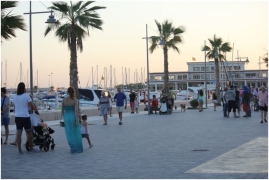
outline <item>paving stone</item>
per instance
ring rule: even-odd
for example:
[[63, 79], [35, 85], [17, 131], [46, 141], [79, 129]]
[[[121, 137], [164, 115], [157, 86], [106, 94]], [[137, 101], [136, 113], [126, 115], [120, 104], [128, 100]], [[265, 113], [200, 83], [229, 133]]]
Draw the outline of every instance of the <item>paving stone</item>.
[[[55, 179], [78, 179], [82, 178], [89, 179], [130, 179], [134, 178], [147, 179], [171, 179], [217, 179], [234, 178], [238, 179], [245, 178], [268, 178], [268, 171], [265, 173], [253, 172], [255, 173], [235, 173], [231, 172], [225, 173], [185, 173], [227, 153], [230, 153], [230, 158], [236, 157], [248, 160], [254, 152], [259, 152], [261, 156], [268, 159], [268, 142], [262, 147], [259, 143], [256, 148], [241, 153], [233, 154], [234, 150], [253, 141], [258, 138], [268, 138], [268, 127], [265, 123], [259, 124], [259, 112], [253, 112], [252, 118], [223, 118], [220, 111], [213, 111], [213, 107], [210, 107], [201, 113], [193, 110], [188, 110], [184, 113], [173, 113], [170, 115], [147, 115], [145, 111], [138, 114], [123, 113], [123, 117], [124, 125], [118, 126], [118, 117], [109, 118], [107, 126], [102, 126], [103, 122], [102, 117], [88, 117], [88, 122], [95, 125], [89, 125], [90, 136], [91, 140], [94, 145], [93, 148], [89, 148], [86, 140], [83, 139], [83, 145], [84, 149], [83, 153], [77, 154], [70, 154], [70, 150], [65, 137], [64, 128], [58, 125], [59, 119], [48, 123], [56, 132], [51, 135], [54, 139], [56, 144], [55, 149], [47, 152], [41, 151], [37, 153], [28, 153], [23, 146], [24, 155], [17, 155], [17, 146], [5, 145], [1, 145], [1, 178], [6, 179], [15, 179], [19, 178], [28, 179], [42, 178]], [[247, 165], [252, 166], [260, 166], [252, 159], [248, 161]], [[11, 126], [10, 133], [15, 133], [15, 128]], [[23, 133], [22, 143], [26, 141], [25, 133]], [[10, 143], [14, 140], [15, 136], [10, 136]], [[259, 151], [262, 148], [267, 149], [265, 152]], [[209, 170], [213, 167], [208, 166]]]

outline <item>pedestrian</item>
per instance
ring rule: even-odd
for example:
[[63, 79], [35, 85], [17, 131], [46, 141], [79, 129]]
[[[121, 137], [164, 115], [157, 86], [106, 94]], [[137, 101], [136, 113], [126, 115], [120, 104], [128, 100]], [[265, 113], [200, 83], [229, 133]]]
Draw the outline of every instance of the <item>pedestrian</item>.
[[265, 87], [263, 86], [261, 86], [260, 90], [257, 95], [259, 106], [259, 108], [261, 112], [261, 122], [259, 123], [267, 122], [266, 117], [267, 117], [268, 107], [268, 93], [269, 92], [265, 91]]
[[249, 112], [250, 95], [250, 92], [248, 87], [244, 85], [243, 87], [242, 102], [243, 106], [243, 110], [245, 113], [246, 114], [242, 117], [250, 117]]
[[70, 147], [70, 153], [82, 153], [83, 151], [82, 138], [80, 129], [79, 116], [80, 115], [79, 108], [78, 99], [76, 98], [76, 94], [74, 89], [73, 87], [69, 87], [67, 91], [68, 92], [68, 96], [63, 99], [62, 104], [62, 109], [61, 114], [64, 120], [64, 125], [67, 141]]
[[136, 113], [139, 114], [139, 110], [138, 112], [139, 106], [139, 102], [137, 96], [135, 96], [134, 104]]
[[240, 117], [241, 106], [240, 93], [237, 87], [235, 85], [235, 105], [238, 112], [238, 117]]
[[199, 108], [199, 112], [202, 112], [203, 110], [203, 90], [199, 90], [198, 93], [198, 102]]
[[88, 142], [90, 148], [93, 146], [90, 140], [89, 134], [88, 131], [87, 116], [86, 114], [82, 114], [81, 116], [82, 120], [81, 125], [81, 132], [82, 138], [86, 138]]
[[108, 91], [109, 105], [109, 111], [110, 117], [114, 117], [112, 115], [112, 108], [113, 104], [111, 95], [109, 91]]
[[223, 95], [222, 94], [223, 98], [223, 111], [224, 117], [228, 117], [227, 116], [228, 102], [225, 96], [226, 93], [228, 89], [229, 88], [225, 87], [222, 93]]
[[135, 106], [134, 104], [135, 96], [136, 98], [135, 91], [134, 93], [132, 89], [131, 88], [129, 96], [130, 100], [130, 102], [131, 114], [134, 114], [134, 107], [135, 109], [134, 105]]
[[26, 132], [27, 140], [29, 144], [29, 152], [38, 152], [38, 149], [34, 149], [33, 146], [33, 136], [31, 124], [30, 117], [28, 109], [29, 106], [33, 108], [33, 105], [31, 97], [26, 93], [25, 84], [22, 82], [20, 82], [17, 87], [17, 94], [13, 96], [13, 99], [16, 110], [15, 111], [15, 120], [17, 132], [16, 133], [16, 142], [18, 149], [18, 154], [23, 154], [21, 147], [21, 143], [22, 137], [21, 139], [23, 128], [24, 128]]
[[117, 88], [117, 92], [114, 97], [114, 101], [116, 101], [117, 111], [119, 115], [119, 125], [122, 125], [123, 124], [122, 119], [122, 115], [124, 104], [124, 100], [125, 102], [125, 110], [127, 107], [127, 99], [125, 94], [121, 92], [121, 89], [119, 88]]
[[154, 106], [155, 110], [155, 114], [157, 114], [156, 110], [158, 107], [158, 100], [156, 99], [156, 95], [153, 95], [153, 98], [151, 102], [151, 107], [153, 108]]
[[254, 103], [254, 111], [259, 111], [258, 107], [259, 107], [258, 101], [257, 97], [259, 90], [260, 89], [256, 88], [253, 93]]
[[217, 103], [218, 103], [217, 98], [217, 96], [215, 92], [214, 92], [212, 96], [212, 101], [214, 104], [214, 111], [216, 111]]
[[171, 86], [169, 92], [169, 96], [171, 103], [171, 109], [173, 109], [174, 105], [174, 100], [175, 94], [173, 90], [172, 91], [172, 87]]
[[5, 139], [4, 144], [7, 144], [8, 142], [9, 130], [10, 114], [10, 99], [6, 94], [6, 88], [1, 88], [1, 124], [4, 125], [5, 131]]
[[233, 109], [234, 117], [235, 118], [239, 117], [237, 116], [236, 115], [235, 97], [235, 91], [233, 85], [231, 85], [229, 90], [227, 90], [227, 92], [225, 94], [225, 98], [228, 103], [228, 111], [227, 118], [229, 118], [229, 115], [231, 111], [231, 109]]
[[109, 110], [109, 99], [107, 95], [106, 97], [106, 92], [104, 91], [102, 91], [101, 95], [102, 93], [102, 95], [99, 101], [98, 108], [99, 111], [100, 109], [101, 115], [102, 115], [104, 120], [104, 124], [102, 125], [107, 125], [107, 121], [108, 117], [107, 117]]

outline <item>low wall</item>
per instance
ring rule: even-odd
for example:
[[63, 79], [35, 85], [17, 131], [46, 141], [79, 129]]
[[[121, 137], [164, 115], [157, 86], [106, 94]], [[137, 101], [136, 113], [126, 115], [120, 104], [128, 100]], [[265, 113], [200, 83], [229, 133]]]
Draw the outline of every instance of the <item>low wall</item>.
[[[44, 121], [59, 120], [61, 119], [61, 110], [45, 110], [47, 111], [40, 110], [39, 112], [42, 117]], [[93, 116], [99, 116], [100, 114], [100, 112], [97, 107], [90, 107], [88, 108], [81, 108], [81, 112], [82, 114], [86, 114], [88, 117]], [[180, 104], [186, 104], [186, 106], [189, 106], [189, 101], [191, 100], [181, 101], [176, 100], [174, 104], [175, 104], [175, 106], [179, 107]], [[14, 113], [11, 113], [10, 118], [10, 125], [15, 124], [15, 118]], [[139, 106], [139, 111], [144, 111], [145, 106], [142, 102]], [[112, 114], [117, 114], [116, 108], [114, 105], [112, 109]], [[128, 105], [126, 110], [122, 111], [125, 113], [126, 112], [131, 112], [130, 106]]]

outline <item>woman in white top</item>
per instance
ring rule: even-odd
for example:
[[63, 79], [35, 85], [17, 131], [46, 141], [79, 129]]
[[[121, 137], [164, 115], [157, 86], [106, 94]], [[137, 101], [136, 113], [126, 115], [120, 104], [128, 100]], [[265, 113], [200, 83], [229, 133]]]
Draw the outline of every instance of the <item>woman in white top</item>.
[[27, 140], [29, 144], [30, 152], [36, 152], [39, 150], [33, 148], [32, 143], [33, 145], [33, 136], [30, 118], [28, 107], [29, 106], [33, 108], [33, 105], [32, 100], [28, 93], [26, 93], [25, 84], [22, 82], [21, 81], [18, 85], [17, 90], [17, 94], [13, 96], [13, 99], [15, 107], [15, 120], [17, 132], [16, 135], [16, 141], [19, 153], [19, 154], [23, 154], [21, 147], [21, 137], [23, 129], [24, 128], [26, 132], [27, 136]]

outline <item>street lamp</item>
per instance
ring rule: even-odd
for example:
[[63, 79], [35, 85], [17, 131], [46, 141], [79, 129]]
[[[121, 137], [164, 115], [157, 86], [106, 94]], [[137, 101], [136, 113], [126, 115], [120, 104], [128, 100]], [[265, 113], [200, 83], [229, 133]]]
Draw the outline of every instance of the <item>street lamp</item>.
[[204, 49], [201, 51], [204, 51], [204, 55], [205, 57], [204, 56], [205, 60], [205, 90], [206, 100], [205, 98], [206, 105], [206, 109], [207, 107], [207, 95], [208, 97], [207, 92], [207, 79], [206, 74], [207, 76], [206, 63], [206, 47], [205, 49], [206, 45], [206, 39], [204, 42]]
[[53, 73], [51, 71], [51, 83], [50, 81], [51, 86], [53, 86], [52, 81], [52, 75]]
[[260, 84], [260, 88], [262, 86], [261, 79], [261, 65], [260, 58], [263, 58], [259, 56], [259, 76]]
[[32, 12], [31, 9], [31, 0], [30, 2], [30, 9], [29, 13], [23, 13], [25, 14], [29, 14], [29, 29], [30, 41], [29, 39], [30, 43], [30, 92], [33, 96], [33, 73], [32, 56], [32, 14], [49, 13], [51, 13], [51, 14], [47, 20], [48, 21], [44, 23], [56, 23], [56, 19], [55, 21], [54, 17], [52, 13], [54, 12], [52, 10], [50, 11], [36, 12]]
[[[148, 48], [148, 39], [152, 38], [150, 37], [148, 37], [148, 27], [146, 23], [146, 37], [141, 39], [146, 39], [146, 45], [147, 61], [147, 90], [148, 102], [148, 106], [147, 104], [148, 108], [148, 115], [150, 115], [150, 103], [149, 98], [150, 100], [149, 82], [150, 79], [149, 74], [149, 63]], [[164, 40], [163, 39], [160, 41], [163, 41], [162, 43], [160, 42], [159, 45], [164, 45]]]
[[244, 62], [240, 60], [242, 59], [246, 59], [245, 62], [246, 64], [250, 62], [249, 61], [248, 57], [239, 57], [234, 59], [237, 59], [238, 63], [238, 88], [239, 86], [239, 70], [240, 66], [239, 65], [239, 61], [242, 62]]

